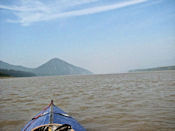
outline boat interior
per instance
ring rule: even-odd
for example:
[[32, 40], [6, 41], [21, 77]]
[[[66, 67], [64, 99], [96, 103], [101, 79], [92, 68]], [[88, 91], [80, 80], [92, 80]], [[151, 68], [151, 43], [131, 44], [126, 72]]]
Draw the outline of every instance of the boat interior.
[[70, 125], [68, 124], [44, 124], [46, 125], [42, 125], [37, 127], [32, 130], [33, 131], [74, 131]]

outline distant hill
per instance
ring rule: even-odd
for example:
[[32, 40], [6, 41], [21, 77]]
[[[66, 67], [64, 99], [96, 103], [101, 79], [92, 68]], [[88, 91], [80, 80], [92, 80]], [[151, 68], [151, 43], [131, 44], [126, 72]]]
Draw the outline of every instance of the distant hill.
[[36, 76], [34, 73], [21, 71], [12, 70], [0, 69], [0, 76], [5, 76], [5, 77], [9, 76], [16, 77], [27, 77]]
[[42, 75], [40, 76], [47, 75], [66, 75], [81, 74], [91, 74], [91, 72], [85, 69], [72, 65], [60, 59], [56, 58], [50, 60], [49, 61], [42, 65], [34, 69], [34, 73], [38, 74], [36, 75]]
[[0, 69], [14, 70], [19, 71], [31, 72], [34, 70], [32, 68], [28, 68], [23, 66], [18, 65], [14, 65], [6, 63], [7, 62], [0, 61]]
[[170, 70], [175, 70], [175, 66], [166, 66], [164, 67], [159, 67], [153, 68], [143, 69], [139, 69], [131, 70], [128, 72], [135, 72], [148, 71], [157, 71]]
[[[92, 74], [91, 72], [87, 70], [80, 67], [75, 66], [64, 61], [60, 59], [56, 58], [52, 59], [36, 68], [29, 68], [22, 66], [9, 64], [5, 62], [1, 61], [0, 62], [0, 69], [10, 70], [19, 71], [28, 72], [29, 74], [29, 72], [38, 76], [45, 76], [62, 75], [67, 75], [84, 74]], [[4, 73], [6, 74], [5, 71]]]

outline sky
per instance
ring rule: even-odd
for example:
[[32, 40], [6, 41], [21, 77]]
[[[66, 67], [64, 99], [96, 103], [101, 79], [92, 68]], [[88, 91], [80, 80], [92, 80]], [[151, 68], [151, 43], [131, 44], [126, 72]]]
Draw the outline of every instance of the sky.
[[131, 69], [136, 69], [163, 66], [175, 65], [175, 0], [12, 0], [0, 0], [0, 60], [4, 61], [11, 64], [22, 65], [28, 67], [36, 67], [55, 57], [59, 58], [77, 66], [85, 68], [97, 74], [116, 73], [126, 72]]

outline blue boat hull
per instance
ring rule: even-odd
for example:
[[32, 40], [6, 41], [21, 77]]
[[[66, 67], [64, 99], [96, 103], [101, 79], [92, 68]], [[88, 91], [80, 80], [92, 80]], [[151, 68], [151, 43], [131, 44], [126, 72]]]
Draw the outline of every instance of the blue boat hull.
[[35, 116], [32, 119], [32, 120], [27, 123], [21, 131], [30, 131], [34, 129], [43, 125], [50, 124], [59, 124], [64, 125], [62, 124], [67, 124], [71, 126], [73, 130], [78, 131], [85, 131], [85, 130], [77, 121], [62, 110], [53, 104], [53, 102], [50, 103], [50, 104]]

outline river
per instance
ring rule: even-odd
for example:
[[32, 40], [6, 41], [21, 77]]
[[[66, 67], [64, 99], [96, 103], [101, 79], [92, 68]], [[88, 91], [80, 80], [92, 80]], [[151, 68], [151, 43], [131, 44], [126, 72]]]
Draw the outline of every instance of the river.
[[12, 131], [19, 130], [37, 113], [50, 103], [50, 99], [54, 99], [54, 103], [78, 121], [89, 131], [95, 131], [104, 130], [108, 131], [125, 130], [141, 131], [164, 130], [175, 130], [175, 71], [163, 71], [159, 72], [130, 73], [116, 74], [95, 75], [73, 76], [61, 76], [39, 77], [28, 77], [18, 78], [0, 79], [0, 131]]

